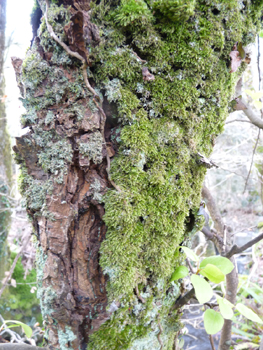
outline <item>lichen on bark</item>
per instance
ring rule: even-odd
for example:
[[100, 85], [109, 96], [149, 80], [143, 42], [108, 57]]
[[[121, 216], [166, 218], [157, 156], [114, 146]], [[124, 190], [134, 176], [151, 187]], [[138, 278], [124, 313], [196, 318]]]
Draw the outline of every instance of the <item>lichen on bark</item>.
[[[39, 295], [48, 307], [44, 315], [50, 343], [57, 348], [69, 347], [76, 349], [88, 345], [88, 349], [159, 349], [162, 341], [165, 349], [172, 349], [175, 336], [180, 327], [177, 315], [170, 311], [180, 293], [178, 284], [169, 282], [171, 274], [183, 258], [178, 245], [189, 237], [200, 202], [200, 192], [206, 169], [199, 155], [209, 156], [216, 137], [222, 130], [236, 82], [245, 66], [230, 75], [229, 54], [235, 42], [241, 42], [244, 46], [253, 40], [258, 29], [262, 8], [262, 1], [226, 1], [134, 0], [82, 1], [60, 0], [49, 5], [48, 20], [58, 38], [88, 61], [87, 75], [96, 95], [92, 95], [82, 74], [81, 61], [70, 55], [51, 36], [44, 19], [24, 62], [13, 60], [27, 113], [23, 117], [23, 124], [30, 127], [30, 133], [17, 141], [17, 159], [22, 165], [22, 190], [26, 194], [28, 211], [32, 217], [41, 250], [43, 275]], [[40, 0], [41, 10], [46, 12], [45, 1]], [[107, 117], [105, 126], [102, 111]]]

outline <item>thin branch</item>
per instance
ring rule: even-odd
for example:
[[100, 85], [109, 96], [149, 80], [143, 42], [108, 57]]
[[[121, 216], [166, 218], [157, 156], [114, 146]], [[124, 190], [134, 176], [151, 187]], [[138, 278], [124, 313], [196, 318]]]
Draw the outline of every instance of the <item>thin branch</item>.
[[255, 154], [259, 140], [260, 136], [260, 131], [261, 131], [259, 128], [258, 133], [257, 139], [253, 150], [253, 151], [250, 167], [246, 180], [244, 189], [243, 194], [245, 193], [247, 186], [250, 175], [252, 168]]
[[195, 272], [190, 262], [189, 258], [186, 258], [186, 261], [189, 268], [192, 274], [195, 274]]
[[244, 110], [243, 111], [251, 122], [253, 124], [258, 127], [258, 128], [263, 129], [263, 120], [256, 115], [252, 108], [248, 105], [247, 104], [247, 108]]
[[190, 300], [191, 299], [194, 297], [195, 297], [195, 289], [193, 288], [188, 292], [184, 295], [184, 296], [177, 300], [175, 304], [173, 305], [172, 310], [176, 310], [187, 304]]
[[243, 246], [239, 247], [236, 245], [233, 246], [224, 256], [227, 258], [231, 258], [233, 255], [242, 253], [242, 252], [251, 247], [255, 244], [259, 242], [259, 241], [263, 239], [263, 233], [260, 234], [260, 235], [255, 238], [251, 240], [245, 244]]
[[216, 350], [214, 345], [213, 336], [211, 335], [209, 335], [210, 342], [212, 349], [212, 350]]
[[228, 121], [224, 124], [229, 124], [235, 122], [244, 122], [252, 124], [252, 122], [251, 121], [239, 119], [235, 119], [235, 120]]
[[220, 169], [226, 171], [232, 174], [236, 174], [235, 175], [243, 178], [244, 179], [246, 178], [244, 176], [237, 173], [228, 169], [223, 168], [220, 166], [217, 167]]

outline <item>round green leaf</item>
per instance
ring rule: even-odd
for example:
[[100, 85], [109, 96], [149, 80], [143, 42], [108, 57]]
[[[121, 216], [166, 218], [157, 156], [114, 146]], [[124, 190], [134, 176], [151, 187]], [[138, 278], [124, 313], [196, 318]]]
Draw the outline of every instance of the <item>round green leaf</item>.
[[203, 269], [207, 264], [211, 264], [214, 265], [225, 275], [229, 273], [233, 270], [234, 266], [230, 260], [224, 257], [220, 256], [211, 256], [211, 257], [204, 258], [200, 264], [200, 268]]
[[199, 259], [196, 254], [195, 254], [193, 250], [192, 250], [187, 247], [181, 246], [181, 247], [188, 258], [194, 261], [198, 262], [199, 260]]
[[171, 282], [175, 280], [177, 280], [181, 278], [183, 278], [188, 275], [189, 272], [186, 266], [179, 266], [172, 275], [170, 281]]
[[216, 267], [217, 266], [211, 264], [207, 264], [204, 269], [201, 270], [200, 273], [201, 274], [209, 279], [211, 282], [215, 283], [219, 283], [225, 280], [225, 276], [221, 271], [221, 270]]
[[223, 326], [224, 322], [224, 320], [222, 316], [217, 312], [211, 309], [207, 309], [204, 314], [204, 325], [205, 329], [208, 334], [215, 334], [221, 330]]
[[200, 304], [202, 304], [209, 301], [211, 298], [213, 294], [213, 291], [209, 283], [204, 279], [194, 274], [191, 277], [191, 283], [193, 284], [195, 291], [196, 298], [197, 298]]
[[258, 323], [263, 324], [263, 322], [256, 313], [246, 306], [244, 304], [238, 303], [236, 306], [236, 308], [240, 313], [241, 314], [250, 320]]
[[20, 325], [22, 327], [27, 338], [31, 338], [32, 334], [32, 330], [31, 327], [30, 327], [27, 325], [19, 321], [13, 320], [8, 320], [4, 322], [7, 323], [14, 323]]
[[226, 299], [225, 298], [217, 297], [217, 301], [219, 305], [220, 311], [222, 315], [225, 319], [232, 319], [232, 318], [234, 314], [232, 309], [234, 306], [233, 304]]

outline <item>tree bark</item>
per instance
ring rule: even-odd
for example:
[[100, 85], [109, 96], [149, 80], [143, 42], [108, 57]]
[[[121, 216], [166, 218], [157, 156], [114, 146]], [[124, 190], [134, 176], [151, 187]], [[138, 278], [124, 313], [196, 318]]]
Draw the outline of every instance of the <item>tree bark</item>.
[[238, 4], [204, 5], [202, 1], [191, 0], [187, 3], [143, 0], [117, 1], [60, 0], [51, 2], [38, 0], [43, 13], [41, 26], [25, 61], [13, 58], [18, 83], [27, 112], [22, 118], [23, 124], [31, 129], [27, 134], [17, 140], [16, 157], [22, 168], [21, 189], [27, 201], [27, 211], [32, 218], [38, 242], [38, 291], [49, 344], [56, 349], [117, 349], [172, 349], [180, 324], [172, 308], [180, 293], [178, 284], [169, 282], [172, 272], [184, 260], [179, 251], [179, 243], [187, 240], [193, 231], [200, 202], [200, 194], [206, 168], [199, 155], [209, 156], [216, 136], [221, 132], [236, 82], [240, 73], [229, 74], [229, 54], [235, 41], [242, 41], [244, 47], [254, 37], [262, 9], [258, 4], [250, 4], [241, 11]]

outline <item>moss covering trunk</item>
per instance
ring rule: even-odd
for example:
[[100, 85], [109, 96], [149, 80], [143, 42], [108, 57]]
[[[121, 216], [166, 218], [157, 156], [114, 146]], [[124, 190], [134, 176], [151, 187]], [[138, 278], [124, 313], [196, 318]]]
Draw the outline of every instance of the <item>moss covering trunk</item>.
[[[171, 309], [181, 292], [179, 283], [169, 283], [171, 274], [183, 258], [179, 251], [179, 243], [187, 241], [198, 224], [196, 216], [200, 203], [200, 193], [207, 165], [203, 157], [209, 157], [217, 135], [222, 131], [236, 83], [247, 63], [243, 62], [236, 72], [230, 73], [230, 52], [237, 41], [244, 46], [253, 41], [259, 28], [263, 1], [211, 0], [107, 0], [103, 1], [67, 0], [48, 1], [38, 0], [43, 16], [37, 35], [24, 61], [12, 58], [26, 111], [22, 118], [23, 125], [31, 128], [27, 134], [17, 140], [16, 157], [21, 166], [20, 186], [27, 202], [27, 209], [32, 219], [38, 243], [38, 290], [49, 343], [56, 349], [87, 349], [172, 350], [180, 324], [177, 314]], [[47, 3], [50, 7], [45, 17]]]

